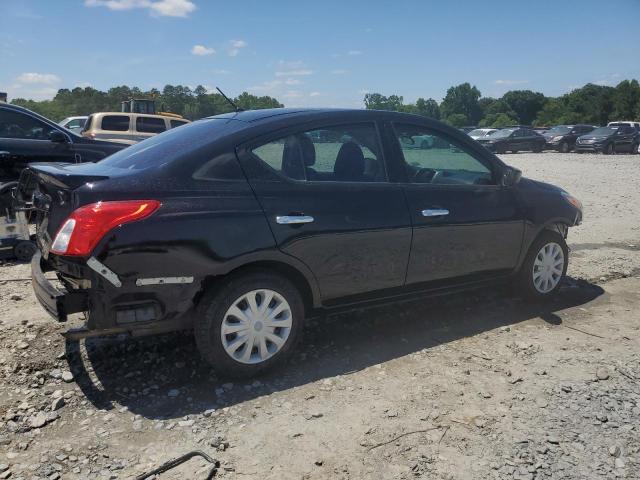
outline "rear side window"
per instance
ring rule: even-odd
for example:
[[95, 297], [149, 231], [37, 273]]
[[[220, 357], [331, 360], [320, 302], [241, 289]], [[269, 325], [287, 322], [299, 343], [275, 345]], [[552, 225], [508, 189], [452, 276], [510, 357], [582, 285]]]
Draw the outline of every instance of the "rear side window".
[[259, 146], [252, 150], [254, 157], [286, 177], [296, 180], [313, 181], [362, 182], [387, 182], [387, 175], [380, 149], [380, 144], [375, 126], [371, 124], [359, 124], [321, 128], [290, 135]]
[[174, 128], [185, 125], [190, 122], [187, 122], [179, 120], [170, 120], [170, 127], [173, 128]]
[[130, 117], [123, 115], [107, 115], [102, 118], [101, 129], [111, 131], [128, 131], [129, 129]]
[[141, 117], [136, 118], [136, 129], [138, 132], [149, 133], [160, 133], [165, 131], [166, 127], [165, 120], [161, 118]]

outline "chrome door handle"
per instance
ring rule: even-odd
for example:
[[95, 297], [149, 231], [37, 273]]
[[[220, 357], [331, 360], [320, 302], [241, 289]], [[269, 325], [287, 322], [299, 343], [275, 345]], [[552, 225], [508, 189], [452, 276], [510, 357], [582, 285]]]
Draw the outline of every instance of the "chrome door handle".
[[276, 222], [282, 225], [303, 224], [310, 223], [314, 221], [314, 217], [306, 215], [291, 215], [289, 216], [276, 216]]
[[449, 214], [449, 210], [445, 209], [424, 209], [426, 210], [422, 210], [422, 216], [427, 217], [432, 217], [445, 216]]

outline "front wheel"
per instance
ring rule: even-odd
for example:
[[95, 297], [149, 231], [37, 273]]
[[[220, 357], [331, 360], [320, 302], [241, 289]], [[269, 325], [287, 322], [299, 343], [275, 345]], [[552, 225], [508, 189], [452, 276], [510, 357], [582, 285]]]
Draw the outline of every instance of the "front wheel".
[[559, 149], [559, 151], [562, 153], [567, 153], [571, 150], [570, 149], [568, 142], [564, 141], [560, 144]]
[[640, 145], [637, 143], [633, 143], [635, 144], [632, 144], [630, 152], [632, 154], [636, 154], [640, 153], [639, 149], [640, 147]]
[[613, 143], [611, 143], [609, 144], [603, 148], [603, 153], [607, 155], [610, 155], [615, 154], [615, 147]]
[[257, 271], [234, 276], [222, 280], [223, 286], [204, 295], [197, 308], [194, 329], [195, 338], [199, 351], [219, 375], [226, 377], [245, 378], [261, 374], [277, 366], [289, 358], [301, 336], [304, 318], [304, 307], [300, 292], [285, 277], [268, 272]]
[[519, 274], [519, 282], [523, 294], [530, 299], [541, 300], [553, 296], [559, 289], [566, 272], [568, 264], [568, 248], [564, 238], [556, 232], [550, 231], [543, 231], [531, 246], [524, 261]]

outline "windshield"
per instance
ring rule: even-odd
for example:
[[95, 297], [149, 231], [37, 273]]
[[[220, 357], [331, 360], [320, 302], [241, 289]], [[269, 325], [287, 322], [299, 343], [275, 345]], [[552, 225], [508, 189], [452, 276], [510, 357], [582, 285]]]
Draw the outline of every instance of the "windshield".
[[510, 136], [515, 130], [516, 129], [502, 129], [494, 132], [488, 135], [489, 137], [496, 138], [502, 138]]
[[545, 133], [558, 135], [565, 134], [569, 133], [571, 131], [571, 127], [562, 125], [558, 125], [560, 126], [554, 126]]
[[99, 162], [100, 164], [112, 167], [133, 170], [144, 170], [152, 167], [159, 168], [178, 160], [182, 160], [197, 154], [201, 148], [206, 147], [244, 123], [234, 120], [211, 118], [190, 123], [180, 128], [174, 128], [119, 151]]
[[600, 136], [606, 136], [610, 135], [614, 133], [618, 130], [619, 127], [614, 126], [611, 126], [607, 127], [601, 127], [597, 128], [589, 133], [589, 135]]
[[468, 134], [471, 136], [477, 136], [479, 137], [487, 135], [491, 132], [491, 130], [481, 129], [477, 129], [470, 131]]

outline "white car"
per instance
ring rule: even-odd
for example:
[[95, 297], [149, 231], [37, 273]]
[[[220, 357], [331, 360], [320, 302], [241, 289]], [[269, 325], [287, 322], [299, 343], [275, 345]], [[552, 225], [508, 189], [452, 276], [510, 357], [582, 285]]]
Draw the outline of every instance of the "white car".
[[469, 136], [475, 140], [485, 137], [497, 131], [497, 129], [489, 128], [478, 128], [480, 129], [475, 129], [469, 132], [468, 133]]
[[88, 117], [86, 116], [71, 116], [73, 117], [68, 117], [59, 122], [58, 124], [63, 127], [74, 132], [79, 134], [83, 128]]

